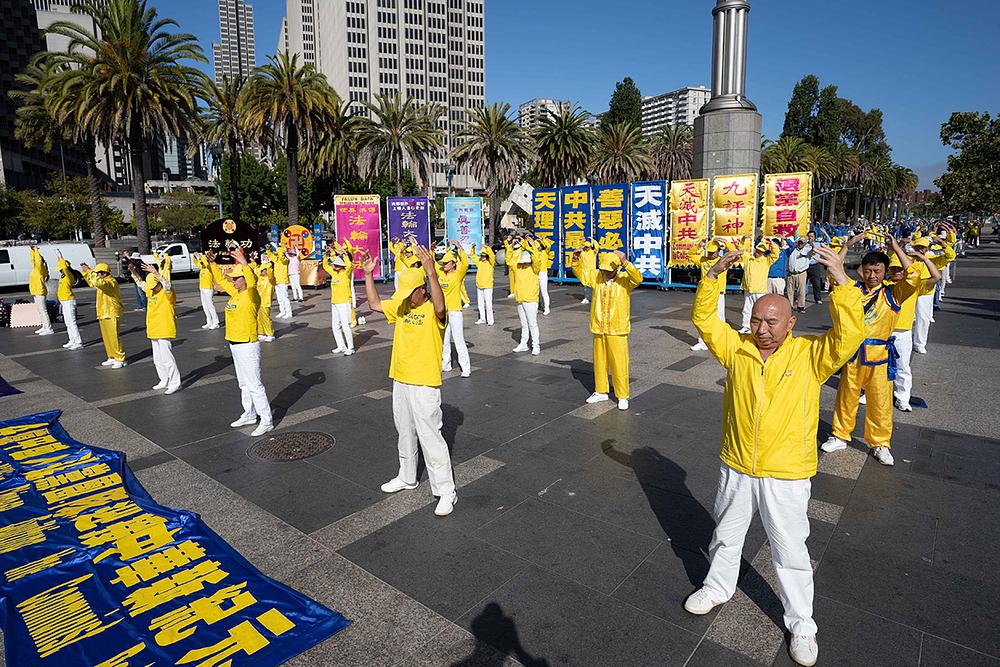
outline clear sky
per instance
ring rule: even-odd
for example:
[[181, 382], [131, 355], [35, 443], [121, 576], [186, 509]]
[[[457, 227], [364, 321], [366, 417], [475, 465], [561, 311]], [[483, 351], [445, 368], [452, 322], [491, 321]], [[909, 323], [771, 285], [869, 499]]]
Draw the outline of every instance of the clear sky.
[[[995, 0], [764, 0], [751, 0], [747, 93], [763, 115], [764, 135], [774, 139], [781, 131], [785, 109], [794, 83], [808, 72], [818, 76], [822, 85], [832, 84], [862, 108], [881, 107], [894, 160], [913, 168], [921, 178], [921, 187], [932, 187], [931, 180], [943, 171], [947, 152], [938, 139], [940, 126], [953, 110], [1000, 112], [1000, 67], [997, 62], [1000, 21]], [[508, 101], [513, 106], [534, 97], [570, 98], [594, 114], [605, 110], [616, 81], [630, 75], [646, 96], [690, 85], [710, 85], [711, 0], [486, 0], [486, 81], [488, 101]], [[179, 20], [183, 30], [197, 35], [210, 58], [212, 41], [218, 41], [217, 5], [210, 0], [149, 0], [164, 14]], [[286, 2], [282, 0], [254, 0], [258, 62], [274, 52]]]

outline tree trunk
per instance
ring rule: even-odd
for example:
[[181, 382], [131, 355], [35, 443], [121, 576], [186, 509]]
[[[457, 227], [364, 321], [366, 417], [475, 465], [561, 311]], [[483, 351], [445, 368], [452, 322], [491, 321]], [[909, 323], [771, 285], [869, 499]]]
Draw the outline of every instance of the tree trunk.
[[233, 140], [229, 146], [229, 189], [230, 193], [229, 197], [230, 203], [228, 214], [231, 219], [239, 221], [240, 217], [240, 199], [239, 195], [240, 167], [241, 156], [239, 155], [238, 148]]
[[856, 225], [860, 219], [861, 203], [861, 188], [859, 187], [855, 192], [854, 215], [854, 219]]
[[490, 196], [490, 243], [499, 238], [500, 230], [500, 186], [495, 163], [491, 164], [491, 184], [492, 186]]
[[836, 204], [839, 193], [834, 192], [830, 200], [830, 205], [828, 217], [828, 222], [831, 226], [836, 224], [835, 215]]
[[151, 250], [147, 213], [145, 187], [145, 180], [143, 170], [144, 139], [141, 127], [138, 120], [133, 120], [130, 130], [129, 143], [132, 177], [132, 184], [134, 200], [134, 218], [137, 237], [138, 251], [142, 254], [150, 254]]
[[298, 135], [294, 124], [286, 123], [286, 133], [287, 141], [286, 156], [287, 202], [288, 222], [289, 226], [298, 224], [299, 216], [299, 206], [297, 184]]
[[397, 156], [395, 167], [396, 194], [398, 198], [403, 196], [402, 175], [402, 156]]
[[94, 247], [101, 248], [106, 247], [106, 229], [103, 214], [99, 183], [95, 161], [95, 146], [93, 140], [87, 140], [85, 147], [86, 153], [85, 160], [90, 200], [92, 224], [92, 231]]

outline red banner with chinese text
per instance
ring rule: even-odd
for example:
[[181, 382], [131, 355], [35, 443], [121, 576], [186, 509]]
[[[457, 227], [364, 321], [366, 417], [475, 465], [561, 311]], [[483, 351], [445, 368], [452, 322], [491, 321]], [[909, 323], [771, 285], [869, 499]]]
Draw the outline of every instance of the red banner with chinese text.
[[709, 185], [708, 179], [697, 179], [693, 180], [672, 181], [670, 187], [670, 267], [690, 266], [689, 254], [701, 241], [706, 239], [709, 207], [708, 193]]
[[811, 189], [811, 172], [801, 172], [799, 173], [769, 174], [765, 176], [764, 201], [764, 235], [782, 237], [805, 236], [808, 231], [810, 219]]
[[[382, 249], [380, 215], [380, 195], [335, 195], [336, 239], [342, 244], [348, 242], [355, 248], [366, 250], [373, 257], [378, 257], [380, 261], [373, 275], [375, 279], [381, 278], [381, 259]], [[364, 273], [359, 267], [354, 270], [354, 279], [359, 280], [364, 279]]]
[[757, 174], [743, 174], [739, 175], [722, 175], [714, 177], [712, 200], [713, 236], [727, 238], [733, 241], [746, 235], [753, 236], [756, 228], [757, 206]]

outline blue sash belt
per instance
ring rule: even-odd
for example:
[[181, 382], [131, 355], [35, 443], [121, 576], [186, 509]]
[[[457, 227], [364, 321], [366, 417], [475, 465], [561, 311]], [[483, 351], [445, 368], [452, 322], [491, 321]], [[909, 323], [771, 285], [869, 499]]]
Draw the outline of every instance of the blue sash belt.
[[[895, 346], [896, 337], [892, 336], [887, 339], [869, 338], [865, 339], [859, 349], [851, 359], [851, 363], [860, 356], [860, 364], [866, 366], [879, 366], [883, 364], [887, 366], [887, 380], [894, 381], [896, 377], [897, 365], [897, 360], [900, 356]], [[868, 345], [877, 346], [884, 346], [886, 349], [886, 358], [880, 361], [868, 361], [866, 353], [866, 349]]]

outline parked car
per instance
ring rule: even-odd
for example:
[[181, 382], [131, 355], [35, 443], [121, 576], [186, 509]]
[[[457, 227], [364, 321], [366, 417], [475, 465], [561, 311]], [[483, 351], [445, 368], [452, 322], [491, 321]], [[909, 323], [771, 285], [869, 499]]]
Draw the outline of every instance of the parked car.
[[[31, 269], [29, 245], [0, 246], [0, 287], [27, 286]], [[74, 269], [79, 270], [81, 263], [87, 263], [92, 267], [96, 264], [91, 247], [84, 243], [45, 243], [37, 246], [47, 263], [51, 282], [58, 280], [58, 261], [59, 253], [68, 260]]]
[[[155, 248], [154, 251], [160, 253], [164, 253], [170, 257], [171, 261], [171, 274], [179, 274], [197, 271], [192, 252], [186, 243], [182, 242], [174, 242], [161, 245]], [[142, 260], [147, 263], [153, 264], [153, 255], [143, 255]]]

